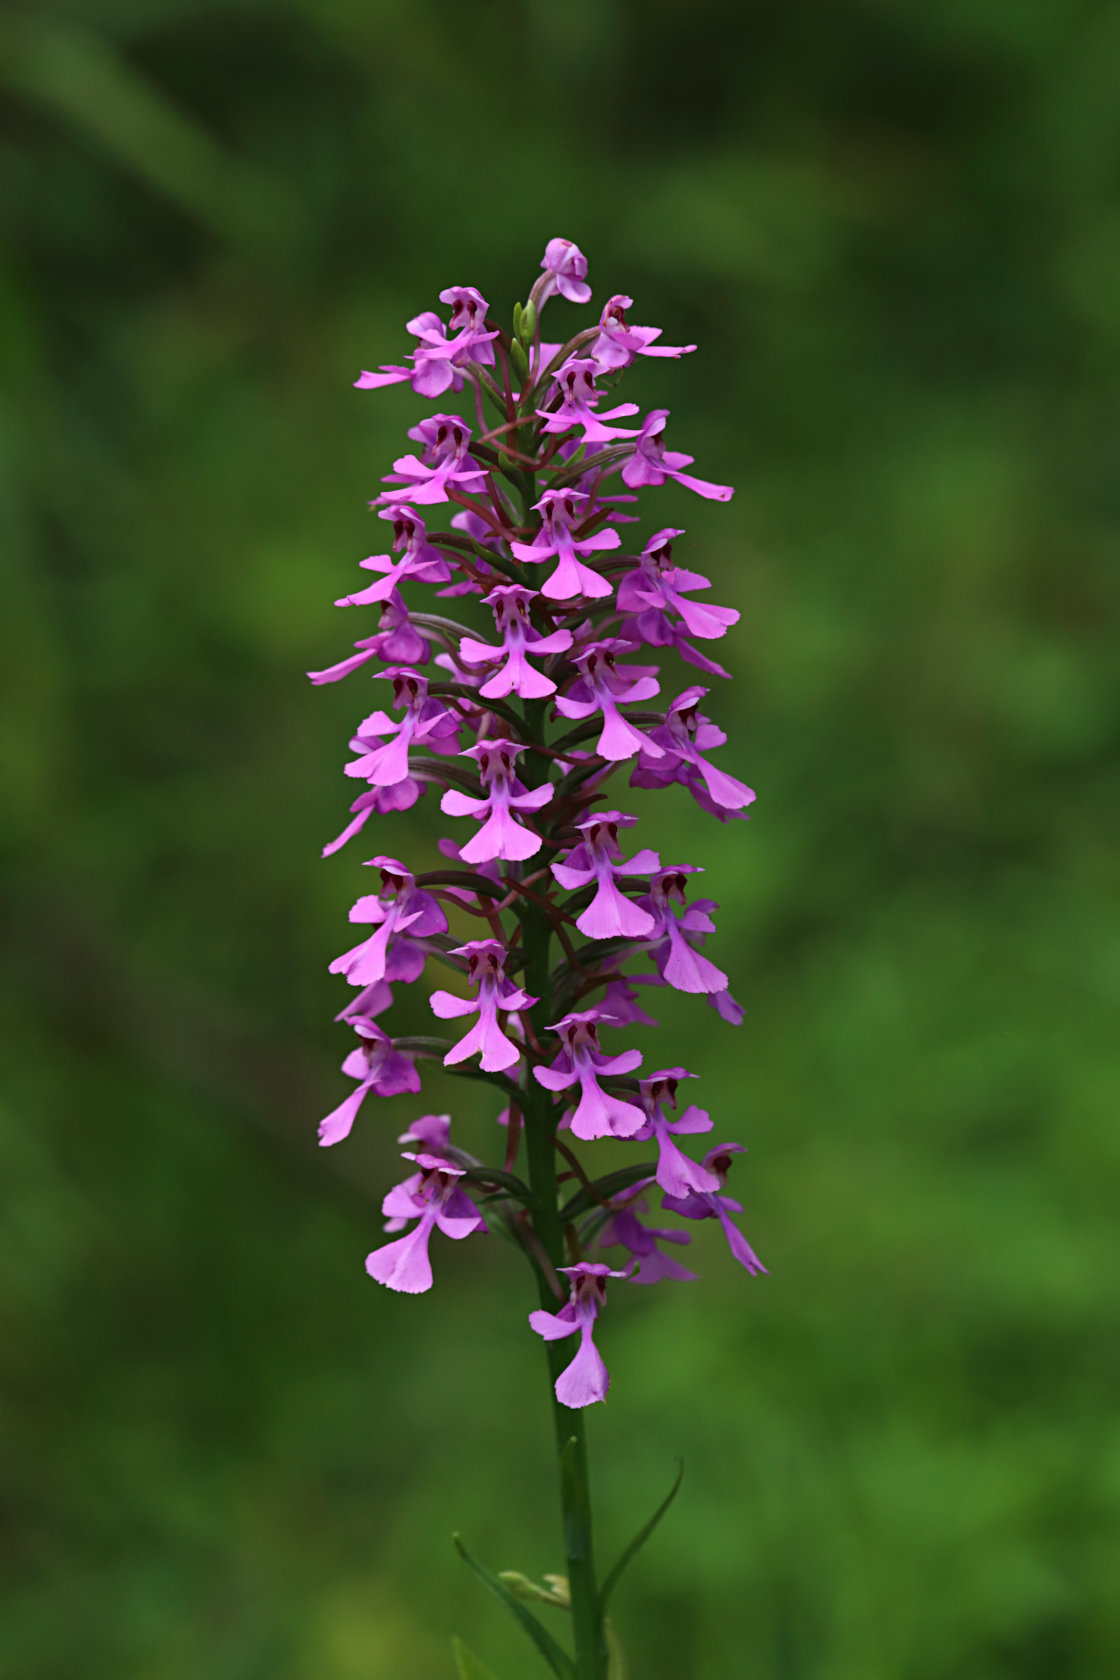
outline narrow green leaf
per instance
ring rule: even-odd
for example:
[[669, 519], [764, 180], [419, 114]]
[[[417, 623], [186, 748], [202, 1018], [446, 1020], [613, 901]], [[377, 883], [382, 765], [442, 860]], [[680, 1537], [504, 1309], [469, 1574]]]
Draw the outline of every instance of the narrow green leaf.
[[494, 1072], [486, 1072], [478, 1068], [469, 1068], [461, 1066], [451, 1066], [446, 1069], [447, 1073], [457, 1078], [471, 1079], [490, 1083], [500, 1090], [508, 1100], [518, 1101], [522, 1094], [519, 1088], [505, 1074]]
[[456, 1661], [459, 1680], [495, 1680], [492, 1671], [482, 1663], [458, 1637], [453, 1637], [452, 1646]]
[[442, 1057], [453, 1044], [452, 1039], [429, 1036], [413, 1036], [401, 1036], [394, 1041], [394, 1047], [406, 1053], [423, 1056]]
[[604, 1582], [600, 1594], [600, 1609], [604, 1615], [611, 1594], [628, 1565], [642, 1548], [668, 1510], [679, 1490], [683, 1476], [683, 1461], [678, 1461], [678, 1472], [669, 1493], [623, 1552]]
[[607, 1680], [628, 1680], [629, 1668], [621, 1643], [609, 1619], [604, 1617], [604, 1632], [608, 1657], [608, 1669]]
[[517, 1176], [489, 1166], [470, 1166], [464, 1173], [464, 1182], [468, 1184], [489, 1185], [498, 1186], [506, 1196], [511, 1196], [526, 1205], [531, 1205], [535, 1199], [529, 1187]]
[[428, 693], [436, 697], [460, 698], [468, 701], [476, 707], [481, 705], [503, 719], [519, 732], [523, 726], [522, 720], [514, 709], [500, 701], [492, 699], [479, 699], [478, 692], [464, 684], [452, 682], [433, 682], [429, 684]]
[[467, 1551], [458, 1533], [453, 1535], [453, 1541], [461, 1557], [490, 1591], [510, 1612], [520, 1624], [546, 1660], [559, 1680], [577, 1680], [574, 1663], [553, 1636], [524, 1605], [505, 1586], [501, 1581]]
[[[656, 1171], [656, 1163], [645, 1161], [592, 1181], [594, 1190], [605, 1200], [641, 1181], [653, 1177]], [[561, 1210], [560, 1215], [562, 1222], [568, 1223], [598, 1204], [582, 1187]]]
[[502, 899], [506, 894], [507, 889], [499, 884], [472, 872], [461, 870], [449, 869], [429, 871], [416, 877], [416, 885], [422, 888], [435, 885], [460, 886], [477, 894], [481, 893], [495, 899]]

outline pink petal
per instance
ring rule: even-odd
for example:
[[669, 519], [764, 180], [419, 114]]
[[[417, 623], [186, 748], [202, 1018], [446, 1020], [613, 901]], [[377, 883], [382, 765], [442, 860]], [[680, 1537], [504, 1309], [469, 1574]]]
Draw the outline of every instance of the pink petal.
[[659, 1148], [659, 1158], [656, 1173], [657, 1184], [665, 1191], [674, 1196], [683, 1197], [694, 1191], [700, 1193], [719, 1191], [720, 1186], [718, 1176], [687, 1157], [677, 1146], [663, 1125], [656, 1126]]
[[432, 1272], [428, 1249], [432, 1226], [432, 1216], [426, 1216], [411, 1234], [371, 1252], [366, 1258], [366, 1270], [372, 1278], [394, 1291], [413, 1294], [425, 1292], [432, 1287]]
[[371, 1082], [367, 1081], [346, 1097], [342, 1103], [321, 1121], [318, 1130], [318, 1138], [321, 1146], [330, 1146], [342, 1140], [349, 1135], [357, 1114], [370, 1087]]
[[566, 1319], [542, 1310], [537, 1310], [529, 1314], [529, 1323], [533, 1330], [547, 1341], [556, 1341], [574, 1334], [579, 1327], [578, 1322], [573, 1319]]
[[434, 1014], [441, 1019], [452, 1019], [474, 1013], [478, 1006], [476, 1000], [460, 998], [443, 990], [437, 990], [431, 994], [429, 1001]]
[[577, 919], [577, 927], [590, 939], [607, 939], [617, 937], [642, 937], [653, 931], [656, 925], [653, 917], [621, 893], [610, 876], [603, 876], [600, 880], [599, 888], [591, 904]]
[[555, 1387], [556, 1398], [565, 1406], [576, 1409], [604, 1400], [609, 1388], [610, 1378], [605, 1364], [594, 1343], [590, 1324], [583, 1326], [581, 1345], [574, 1359], [557, 1380]]

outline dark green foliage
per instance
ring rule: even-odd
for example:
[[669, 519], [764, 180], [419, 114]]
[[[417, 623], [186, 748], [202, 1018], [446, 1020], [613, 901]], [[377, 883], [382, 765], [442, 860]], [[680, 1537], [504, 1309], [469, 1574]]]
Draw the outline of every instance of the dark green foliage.
[[[524, 1265], [505, 1243], [435, 1244], [433, 1294], [400, 1301], [364, 1276], [404, 1124], [424, 1109], [453, 1108], [462, 1147], [498, 1162], [496, 1089], [424, 1066], [425, 1098], [390, 1100], [339, 1150], [315, 1149], [315, 1122], [341, 1098], [341, 990], [326, 974], [373, 850], [438, 870], [434, 798], [323, 864], [353, 790], [340, 773], [349, 729], [377, 700], [363, 677], [313, 692], [300, 674], [336, 659], [369, 620], [332, 608], [384, 531], [364, 507], [423, 405], [408, 392], [354, 393], [348, 381], [408, 348], [403, 323], [448, 284], [475, 283], [509, 320], [552, 233], [581, 243], [599, 304], [616, 290], [696, 356], [639, 370], [626, 395], [674, 410], [669, 442], [739, 494], [723, 509], [665, 487], [663, 524], [689, 527], [679, 554], [743, 611], [711, 709], [733, 736], [720, 761], [760, 790], [752, 821], [721, 827], [675, 796], [618, 803], [656, 818], [663, 860], [700, 863], [723, 910], [711, 949], [749, 1011], [737, 1033], [695, 999], [658, 1000], [662, 1030], [636, 1033], [650, 1066], [687, 1062], [721, 1138], [748, 1142], [730, 1182], [770, 1278], [748, 1281], [705, 1227], [691, 1249], [702, 1283], [649, 1291], [615, 1284], [601, 1333], [614, 1388], [591, 1426], [605, 1560], [618, 1553], [679, 1453], [690, 1481], [611, 1605], [635, 1676], [719, 1680], [1100, 1680], [1119, 1668], [1116, 1218], [1120, 1004], [1117, 387], [1120, 370], [1120, 13], [1098, 0], [963, 0], [909, 8], [876, 0], [577, 0], [465, 7], [429, 0], [35, 0], [0, 19], [0, 503], [5, 1019], [0, 1117], [1, 1673], [31, 1680], [447, 1680], [453, 1629], [509, 1677], [535, 1659], [445, 1543], [458, 1526], [485, 1557], [540, 1577], [560, 1566], [542, 1362]], [[401, 999], [400, 1032], [432, 1033], [421, 996]], [[624, 1170], [632, 1151], [586, 1152], [593, 1174]]]

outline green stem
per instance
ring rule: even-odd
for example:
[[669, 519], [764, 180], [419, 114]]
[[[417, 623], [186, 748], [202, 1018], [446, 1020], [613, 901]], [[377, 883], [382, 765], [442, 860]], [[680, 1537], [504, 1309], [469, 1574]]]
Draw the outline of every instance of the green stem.
[[[578, 1680], [606, 1680], [607, 1651], [594, 1564], [588, 1458], [582, 1412], [563, 1406], [555, 1397], [554, 1384], [571, 1357], [566, 1343], [545, 1343], [560, 1481], [562, 1519]], [[535, 1201], [535, 1229], [554, 1267], [565, 1264], [563, 1227], [560, 1219], [554, 1138], [556, 1117], [551, 1095], [532, 1077], [531, 1067], [527, 1067], [522, 1102], [530, 1187]], [[525, 961], [523, 985], [539, 1001], [530, 1012], [531, 1025], [539, 1043], [547, 1033], [550, 1015], [550, 925], [543, 907], [526, 900], [520, 910]], [[545, 703], [526, 701], [526, 738], [543, 741]], [[544, 1275], [537, 1273], [541, 1307], [554, 1314], [559, 1305]]]

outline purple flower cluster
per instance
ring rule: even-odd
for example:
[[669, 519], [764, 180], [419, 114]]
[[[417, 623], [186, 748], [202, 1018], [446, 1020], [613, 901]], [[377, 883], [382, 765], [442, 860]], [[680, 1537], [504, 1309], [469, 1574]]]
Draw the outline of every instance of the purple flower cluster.
[[[360, 562], [375, 579], [336, 604], [379, 608], [380, 624], [342, 661], [310, 677], [327, 684], [376, 662], [386, 697], [356, 728], [344, 773], [362, 786], [330, 854], [358, 834], [372, 815], [409, 809], [433, 784], [457, 832], [439, 843], [444, 864], [421, 875], [385, 854], [367, 860], [381, 883], [349, 912], [365, 936], [330, 965], [356, 992], [339, 1017], [357, 1037], [342, 1069], [357, 1085], [318, 1129], [325, 1146], [346, 1138], [366, 1096], [420, 1092], [417, 1058], [440, 1056], [447, 1069], [486, 1078], [501, 1092], [505, 1165], [493, 1170], [451, 1143], [448, 1116], [420, 1116], [401, 1139], [413, 1171], [385, 1197], [386, 1232], [399, 1234], [367, 1257], [369, 1275], [392, 1289], [415, 1294], [431, 1287], [430, 1237], [436, 1229], [455, 1240], [487, 1229], [477, 1197], [526, 1250], [558, 1307], [531, 1313], [530, 1326], [547, 1341], [578, 1336], [578, 1351], [555, 1385], [561, 1403], [577, 1408], [605, 1398], [610, 1378], [592, 1337], [610, 1277], [645, 1283], [694, 1277], [665, 1247], [689, 1244], [688, 1229], [644, 1222], [651, 1196], [680, 1221], [718, 1220], [734, 1256], [752, 1275], [765, 1270], [731, 1217], [742, 1209], [726, 1190], [736, 1143], [720, 1144], [695, 1161], [679, 1141], [713, 1129], [708, 1113], [677, 1101], [683, 1066], [640, 1075], [641, 1051], [604, 1049], [599, 1032], [655, 1022], [639, 1005], [638, 984], [701, 995], [729, 1022], [742, 1018], [723, 971], [703, 952], [716, 904], [687, 894], [698, 865], [669, 863], [628, 838], [637, 818], [606, 806], [609, 778], [625, 769], [634, 788], [684, 787], [703, 811], [723, 821], [743, 817], [755, 794], [709, 758], [727, 737], [701, 710], [708, 688], [687, 685], [668, 699], [645, 649], [671, 650], [708, 677], [728, 676], [704, 649], [739, 619], [736, 611], [695, 598], [709, 580], [673, 560], [681, 529], [659, 528], [644, 543], [624, 537], [638, 493], [673, 481], [707, 499], [729, 501], [733, 489], [690, 475], [692, 457], [666, 447], [668, 410], [609, 403], [606, 388], [640, 357], [680, 357], [696, 346], [661, 346], [660, 329], [629, 324], [630, 297], [610, 297], [597, 322], [562, 345], [542, 341], [538, 319], [549, 298], [588, 303], [587, 260], [569, 240], [552, 239], [512, 336], [496, 324], [475, 287], [451, 287], [439, 294], [449, 316], [424, 311], [407, 324], [416, 342], [405, 362], [360, 375], [359, 388], [403, 384], [440, 403], [460, 394], [470, 416], [440, 411], [409, 431], [417, 451], [399, 456], [373, 505], [392, 530], [391, 550]], [[457, 974], [457, 989], [431, 992], [432, 1014], [467, 1026], [457, 1040], [395, 1038], [384, 1025], [397, 985], [417, 982], [432, 957]], [[582, 1143], [608, 1137], [656, 1147], [656, 1158], [593, 1183], [567, 1136]], [[544, 1208], [539, 1164], [528, 1185], [516, 1175], [523, 1141], [547, 1137], [552, 1206]], [[476, 595], [493, 625], [463, 624], [435, 607]], [[615, 1270], [589, 1255], [606, 1248], [626, 1251], [629, 1268]]]

